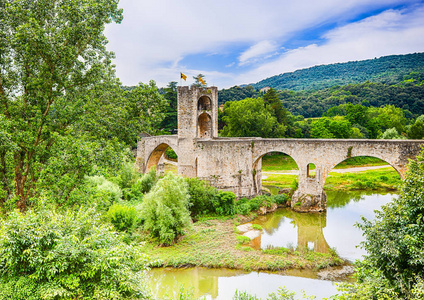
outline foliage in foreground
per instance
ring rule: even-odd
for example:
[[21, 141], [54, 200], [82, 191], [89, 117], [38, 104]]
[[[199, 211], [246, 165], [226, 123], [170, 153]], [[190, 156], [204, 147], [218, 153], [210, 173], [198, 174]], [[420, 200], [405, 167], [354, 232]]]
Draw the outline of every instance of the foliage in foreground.
[[158, 239], [159, 242], [166, 245], [170, 245], [180, 236], [184, 233], [183, 229], [190, 224], [190, 213], [188, 209], [189, 203], [189, 197], [187, 184], [182, 177], [176, 176], [169, 172], [167, 175], [156, 183], [150, 192], [144, 197], [141, 210], [145, 222], [144, 229], [149, 231], [151, 236]]
[[143, 283], [142, 271], [147, 263], [147, 259], [137, 246], [130, 246], [123, 243], [119, 235], [111, 231], [110, 227], [100, 222], [100, 218], [90, 209], [82, 208], [76, 212], [57, 213], [53, 210], [29, 211], [25, 215], [13, 211], [6, 220], [0, 220], [0, 299], [132, 299], [147, 298]]
[[382, 207], [382, 210], [377, 212], [374, 220], [370, 221], [363, 218], [363, 222], [357, 226], [363, 230], [366, 238], [362, 245], [368, 254], [358, 267], [358, 283], [345, 285], [345, 292], [340, 299], [424, 299], [424, 286], [423, 282], [424, 274], [424, 157], [424, 150], [415, 160], [410, 162], [408, 172], [402, 188], [400, 197]]

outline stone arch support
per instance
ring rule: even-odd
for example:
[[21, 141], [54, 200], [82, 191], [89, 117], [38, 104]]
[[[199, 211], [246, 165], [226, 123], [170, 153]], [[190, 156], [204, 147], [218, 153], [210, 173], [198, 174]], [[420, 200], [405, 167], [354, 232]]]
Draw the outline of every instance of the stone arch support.
[[148, 172], [151, 167], [157, 165], [160, 159], [167, 148], [170, 147], [175, 151], [178, 156], [180, 151], [178, 145], [178, 140], [177, 136], [155, 136], [151, 137], [147, 137], [138, 142], [136, 162], [138, 168], [142, 173]]

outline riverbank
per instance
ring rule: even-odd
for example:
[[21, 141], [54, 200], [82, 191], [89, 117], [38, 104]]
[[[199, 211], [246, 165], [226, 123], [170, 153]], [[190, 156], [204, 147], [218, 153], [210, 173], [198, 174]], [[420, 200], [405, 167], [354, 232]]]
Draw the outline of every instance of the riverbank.
[[202, 220], [193, 224], [190, 229], [186, 229], [186, 233], [174, 246], [162, 247], [154, 241], [149, 240], [144, 243], [143, 250], [145, 254], [149, 255], [153, 262], [151, 267], [173, 267], [180, 268], [196, 266], [201, 266], [209, 268], [224, 268], [239, 269], [247, 271], [258, 271], [262, 270], [271, 271], [281, 271], [289, 269], [321, 269], [330, 266], [342, 265], [345, 263], [333, 250], [328, 253], [320, 253], [306, 250], [302, 252], [281, 247], [272, 249], [256, 250], [249, 246], [247, 238], [241, 238], [236, 229], [237, 222], [236, 219], [214, 219]]

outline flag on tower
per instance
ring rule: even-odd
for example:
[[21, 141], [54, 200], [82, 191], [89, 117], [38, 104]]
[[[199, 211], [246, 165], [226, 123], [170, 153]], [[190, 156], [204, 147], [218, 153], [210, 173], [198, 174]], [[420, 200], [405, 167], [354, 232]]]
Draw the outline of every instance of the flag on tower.
[[180, 75], [181, 73], [180, 78], [182, 78], [185, 82], [187, 78], [187, 76], [181, 72], [180, 71]]
[[198, 77], [199, 82], [201, 82], [204, 86], [206, 84], [203, 79], [202, 79], [200, 75]]

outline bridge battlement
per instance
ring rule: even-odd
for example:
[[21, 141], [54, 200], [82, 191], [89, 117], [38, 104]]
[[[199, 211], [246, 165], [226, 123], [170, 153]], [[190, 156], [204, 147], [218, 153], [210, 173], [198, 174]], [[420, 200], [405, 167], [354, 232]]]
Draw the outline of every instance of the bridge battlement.
[[[358, 156], [371, 156], [379, 158], [387, 162], [403, 177], [406, 171], [406, 166], [409, 159], [413, 159], [420, 151], [424, 141], [420, 140], [383, 140], [349, 139], [271, 139], [243, 137], [239, 138], [217, 138], [217, 88], [178, 87], [178, 135], [168, 136], [156, 136], [143, 138], [138, 142], [137, 157], [137, 163], [141, 172], [146, 172], [153, 166], [158, 164], [167, 147], [170, 146], [178, 154], [178, 173], [183, 176], [194, 177], [206, 180], [219, 189], [232, 191], [239, 197], [254, 197], [261, 191], [261, 175], [262, 157], [266, 154], [272, 152], [281, 152], [291, 156], [295, 161], [299, 169], [299, 182], [298, 189], [294, 194], [292, 200], [292, 208], [301, 211], [322, 211], [326, 209], [326, 196], [323, 189], [327, 176], [336, 165], [348, 158]], [[309, 172], [309, 164], [315, 164], [315, 175], [311, 176]]]

